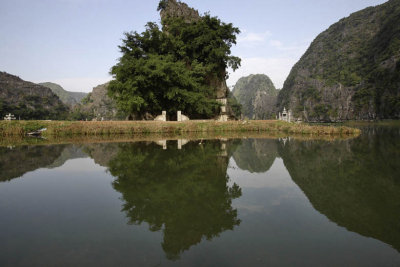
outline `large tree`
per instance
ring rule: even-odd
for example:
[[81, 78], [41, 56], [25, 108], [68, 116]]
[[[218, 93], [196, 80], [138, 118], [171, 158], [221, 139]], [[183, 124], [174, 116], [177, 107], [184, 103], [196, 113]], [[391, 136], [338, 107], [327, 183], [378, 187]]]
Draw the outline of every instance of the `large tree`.
[[236, 43], [236, 35], [240, 31], [232, 25], [224, 23], [216, 17], [206, 14], [198, 19], [192, 21], [188, 21], [181, 17], [168, 17], [162, 20], [162, 29], [155, 23], [151, 22], [147, 23], [145, 31], [140, 34], [136, 32], [125, 33], [123, 44], [119, 46], [122, 56], [119, 61], [110, 71], [114, 78], [108, 88], [110, 96], [115, 99], [120, 109], [139, 118], [143, 117], [146, 112], [155, 115], [165, 109], [171, 116], [179, 110], [193, 118], [208, 118], [217, 114], [219, 110], [219, 105], [216, 101], [216, 95], [215, 80], [227, 78], [225, 68], [230, 67], [235, 71], [240, 65], [240, 59], [231, 55], [230, 47]]

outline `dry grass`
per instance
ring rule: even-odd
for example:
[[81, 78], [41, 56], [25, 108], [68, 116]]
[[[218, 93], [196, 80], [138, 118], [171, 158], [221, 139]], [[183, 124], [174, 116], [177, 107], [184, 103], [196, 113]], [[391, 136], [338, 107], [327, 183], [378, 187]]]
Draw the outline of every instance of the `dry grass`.
[[47, 128], [47, 131], [43, 132], [43, 136], [63, 137], [64, 136], [102, 136], [107, 135], [111, 136], [116, 135], [140, 135], [153, 133], [164, 134], [203, 133], [253, 132], [260, 132], [290, 134], [301, 134], [317, 136], [328, 135], [360, 135], [359, 129], [342, 126], [338, 127], [317, 125], [313, 126], [302, 124], [296, 124], [273, 120], [267, 121], [239, 121], [219, 122], [211, 121], [164, 122], [146, 121], [105, 121], [101, 122], [71, 121], [0, 121], [0, 136], [24, 136], [29, 132], [43, 128]]
[[[142, 142], [144, 141], [149, 142], [164, 140], [176, 140], [180, 139], [191, 140], [204, 140], [227, 139], [270, 139], [285, 138], [289, 136], [281, 132], [232, 132], [219, 133], [215, 132], [192, 132], [176, 134], [172, 133], [156, 133], [132, 135], [98, 135], [94, 136], [86, 135], [64, 136], [48, 136], [45, 138], [32, 138], [21, 136], [9, 136], [0, 138], [0, 147], [9, 146], [32, 145], [72, 144], [104, 143], [113, 142], [111, 143]], [[302, 141], [314, 140], [333, 141], [350, 139], [356, 137], [353, 135], [319, 135], [297, 134], [291, 134], [290, 137], [297, 140], [304, 140]]]

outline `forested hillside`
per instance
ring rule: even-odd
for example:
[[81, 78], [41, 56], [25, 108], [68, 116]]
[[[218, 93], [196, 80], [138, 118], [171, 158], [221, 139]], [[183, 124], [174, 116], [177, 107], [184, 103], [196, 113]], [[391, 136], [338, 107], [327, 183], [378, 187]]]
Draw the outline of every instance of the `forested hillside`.
[[278, 98], [278, 104], [281, 110], [284, 106], [292, 109], [296, 117], [301, 117], [311, 121], [328, 121], [358, 119], [373, 119], [400, 118], [400, 0], [390, 0], [384, 4], [374, 7], [370, 7], [355, 13], [334, 24], [316, 38], [302, 57], [292, 69]]

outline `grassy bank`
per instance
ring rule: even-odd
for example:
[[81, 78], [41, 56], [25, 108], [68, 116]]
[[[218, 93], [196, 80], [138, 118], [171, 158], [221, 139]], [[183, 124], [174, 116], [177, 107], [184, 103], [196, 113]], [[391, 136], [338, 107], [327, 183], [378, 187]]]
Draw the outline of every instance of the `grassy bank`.
[[[45, 138], [39, 138], [20, 136], [8, 136], [0, 138], [0, 147], [9, 146], [34, 145], [76, 144], [109, 143], [147, 142], [151, 142], [165, 140], [193, 140], [238, 139], [270, 139], [285, 138], [289, 136], [281, 132], [244, 132], [232, 131], [219, 133], [215, 132], [192, 132], [175, 134], [173, 133], [158, 133], [127, 135], [123, 134], [117, 135], [98, 135], [94, 136], [86, 135], [64, 136], [48, 136]], [[356, 137], [353, 135], [320, 135], [298, 134], [290, 134], [291, 139], [306, 141], [314, 140], [331, 141], [346, 140]]]
[[24, 136], [28, 133], [43, 128], [48, 128], [43, 132], [43, 136], [77, 136], [81, 135], [90, 136], [115, 135], [132, 135], [156, 133], [170, 133], [175, 134], [196, 132], [199, 133], [249, 132], [264, 132], [289, 134], [324, 135], [359, 135], [361, 130], [354, 128], [342, 126], [339, 127], [318, 125], [314, 126], [303, 124], [297, 124], [280, 121], [270, 120], [272, 121], [232, 121], [226, 122], [206, 121], [168, 122], [142, 121], [109, 121], [97, 122], [73, 121], [0, 121], [0, 136]]

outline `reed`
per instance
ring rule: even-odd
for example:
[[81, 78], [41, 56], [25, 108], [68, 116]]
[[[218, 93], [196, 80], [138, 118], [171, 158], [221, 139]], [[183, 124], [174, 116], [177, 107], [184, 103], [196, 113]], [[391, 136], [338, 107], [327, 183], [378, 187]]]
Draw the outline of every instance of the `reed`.
[[77, 136], [81, 135], [88, 136], [117, 135], [130, 135], [154, 133], [170, 133], [177, 134], [181, 133], [200, 132], [204, 133], [211, 132], [215, 133], [234, 132], [265, 132], [289, 134], [324, 135], [360, 135], [360, 129], [343, 126], [338, 127], [289, 123], [281, 121], [272, 120], [264, 121], [235, 121], [221, 122], [209, 120], [198, 121], [176, 122], [135, 121], [101, 121], [103, 122], [72, 121], [0, 121], [0, 136], [24, 136], [30, 132], [44, 128], [48, 129], [43, 132], [43, 136]]

